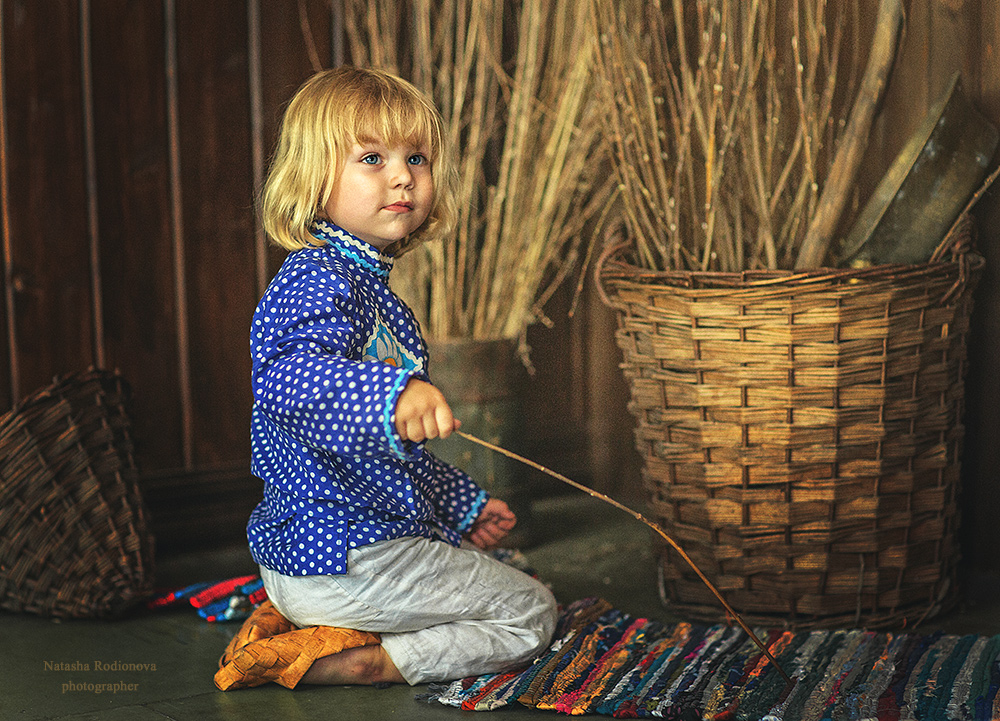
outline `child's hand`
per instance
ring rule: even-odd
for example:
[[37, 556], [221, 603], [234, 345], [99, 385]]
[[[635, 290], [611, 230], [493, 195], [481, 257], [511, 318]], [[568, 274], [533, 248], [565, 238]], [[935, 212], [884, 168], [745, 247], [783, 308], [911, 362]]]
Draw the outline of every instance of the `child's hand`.
[[418, 442], [437, 437], [446, 438], [462, 424], [454, 416], [442, 393], [434, 385], [411, 377], [398, 398], [395, 411], [395, 423], [397, 431], [404, 440]]
[[516, 524], [516, 517], [504, 501], [490, 497], [467, 535], [468, 540], [478, 547], [485, 550], [493, 547], [503, 539]]

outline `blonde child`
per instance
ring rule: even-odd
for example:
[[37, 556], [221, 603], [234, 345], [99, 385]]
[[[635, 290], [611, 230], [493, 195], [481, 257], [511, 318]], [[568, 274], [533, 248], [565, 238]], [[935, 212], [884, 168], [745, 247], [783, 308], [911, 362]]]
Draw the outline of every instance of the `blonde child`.
[[527, 662], [549, 644], [557, 613], [551, 593], [535, 580], [481, 552], [502, 539], [517, 521], [505, 503], [491, 497], [462, 472], [433, 457], [421, 442], [450, 435], [459, 426], [442, 394], [429, 382], [426, 349], [411, 310], [387, 286], [394, 257], [415, 244], [443, 235], [454, 220], [453, 172], [438, 111], [414, 86], [380, 71], [343, 67], [315, 74], [297, 91], [284, 114], [278, 146], [262, 197], [262, 220], [273, 241], [291, 251], [261, 300], [252, 319], [252, 469], [264, 482], [263, 498], [248, 522], [248, 539], [269, 597], [279, 611], [298, 626], [336, 626], [381, 633], [382, 643], [320, 658], [302, 680], [307, 683], [357, 684], [440, 681], [507, 669]]

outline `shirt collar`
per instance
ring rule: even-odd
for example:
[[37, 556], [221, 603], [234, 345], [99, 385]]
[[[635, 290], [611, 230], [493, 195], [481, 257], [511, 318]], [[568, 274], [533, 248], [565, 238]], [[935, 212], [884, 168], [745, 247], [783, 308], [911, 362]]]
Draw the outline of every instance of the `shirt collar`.
[[393, 266], [393, 257], [380, 252], [370, 244], [363, 241], [336, 225], [325, 220], [315, 219], [312, 224], [310, 230], [313, 236], [326, 242], [328, 248], [358, 263], [370, 271], [383, 278], [387, 278]]

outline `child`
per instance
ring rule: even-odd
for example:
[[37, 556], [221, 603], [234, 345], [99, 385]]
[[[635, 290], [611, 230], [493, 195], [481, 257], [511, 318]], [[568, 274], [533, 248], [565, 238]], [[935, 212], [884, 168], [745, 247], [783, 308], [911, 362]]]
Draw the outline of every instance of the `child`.
[[442, 120], [433, 105], [410, 83], [383, 72], [342, 67], [316, 74], [299, 89], [285, 112], [278, 147], [263, 193], [262, 216], [268, 235], [291, 252], [257, 306], [251, 332], [254, 404], [252, 420], [253, 473], [264, 481], [264, 496], [248, 522], [248, 539], [271, 602], [293, 624], [335, 626], [380, 633], [382, 646], [365, 646], [318, 659], [303, 678], [304, 683], [424, 683], [500, 671], [528, 662], [550, 642], [556, 619], [555, 599], [541, 583], [481, 552], [503, 538], [517, 520], [504, 502], [490, 497], [465, 474], [433, 457], [422, 445], [423, 440], [450, 435], [460, 425], [440, 392], [428, 381], [426, 349], [411, 310], [387, 287], [394, 254], [447, 231], [455, 216], [451, 161], [447, 154]]

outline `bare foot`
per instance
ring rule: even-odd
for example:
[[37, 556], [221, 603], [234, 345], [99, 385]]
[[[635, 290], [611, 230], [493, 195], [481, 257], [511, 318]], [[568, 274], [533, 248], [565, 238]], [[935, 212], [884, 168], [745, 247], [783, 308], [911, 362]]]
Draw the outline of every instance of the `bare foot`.
[[381, 645], [370, 645], [350, 649], [317, 659], [301, 679], [301, 683], [324, 685], [371, 685], [385, 683], [406, 683], [397, 668]]

